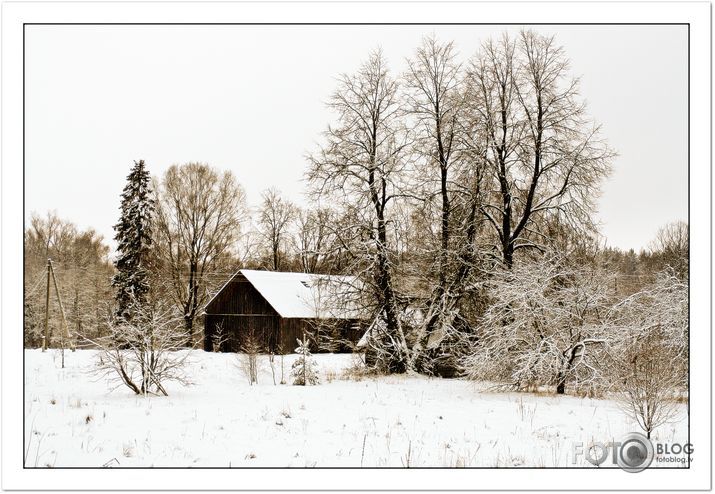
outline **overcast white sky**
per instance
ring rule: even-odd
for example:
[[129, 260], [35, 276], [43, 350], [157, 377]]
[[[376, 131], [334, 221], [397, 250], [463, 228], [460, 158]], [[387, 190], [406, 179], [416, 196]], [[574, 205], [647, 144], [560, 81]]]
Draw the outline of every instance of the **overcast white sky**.
[[[372, 48], [381, 45], [394, 70], [401, 71], [423, 35], [433, 33], [445, 40], [454, 40], [463, 60], [471, 56], [486, 37], [519, 27], [482, 26], [26, 26], [26, 214], [53, 210], [82, 227], [93, 227], [110, 240], [118, 214], [119, 195], [134, 159], [145, 159], [152, 173], [159, 176], [170, 164], [199, 161], [233, 171], [248, 192], [249, 202], [257, 205], [261, 191], [274, 185], [295, 201], [303, 204], [305, 153], [314, 149], [331, 116], [324, 106], [339, 73], [354, 71]], [[671, 220], [687, 219], [687, 32], [686, 26], [537, 26], [538, 31], [555, 35], [571, 60], [573, 74], [582, 77], [581, 89], [593, 117], [602, 124], [603, 134], [619, 154], [600, 201], [599, 215], [608, 245], [637, 249], [646, 246], [659, 226]]]

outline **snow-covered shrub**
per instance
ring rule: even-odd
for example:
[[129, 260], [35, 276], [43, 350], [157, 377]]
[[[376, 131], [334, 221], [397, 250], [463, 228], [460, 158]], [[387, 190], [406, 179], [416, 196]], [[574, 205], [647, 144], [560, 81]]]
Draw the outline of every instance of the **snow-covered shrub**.
[[563, 259], [556, 257], [537, 262], [520, 262], [511, 269], [500, 269], [493, 273], [487, 284], [492, 301], [481, 319], [470, 353], [461, 360], [463, 372], [468, 378], [498, 382], [520, 390], [546, 385], [555, 386], [557, 393], [564, 393], [567, 386], [600, 385], [606, 381], [604, 363], [612, 337], [611, 326], [604, 320], [610, 305], [609, 276], [595, 269], [570, 267]]
[[319, 384], [319, 377], [317, 371], [317, 363], [312, 357], [309, 347], [309, 342], [305, 334], [302, 341], [297, 339], [298, 347], [294, 350], [299, 355], [292, 365], [291, 375], [293, 378], [293, 385], [315, 385]]
[[649, 437], [654, 429], [670, 421], [678, 411], [678, 401], [688, 390], [689, 315], [688, 286], [670, 269], [659, 274], [655, 282], [617, 304], [612, 311], [614, 333], [618, 338], [614, 348], [611, 369], [612, 390], [617, 392], [621, 408], [634, 419]]
[[423, 370], [429, 366], [422, 362], [417, 363], [424, 355], [423, 349], [415, 343], [419, 340], [415, 332], [425, 324], [424, 315], [419, 308], [410, 307], [399, 309], [395, 308], [394, 327], [390, 328], [387, 322], [387, 318], [384, 312], [376, 316], [369, 325], [364, 335], [357, 346], [365, 350], [365, 363], [374, 373], [387, 374], [408, 372]]
[[259, 370], [258, 354], [263, 350], [263, 346], [259, 337], [251, 327], [246, 333], [240, 347], [242, 353], [238, 355], [240, 369], [242, 370], [248, 379], [251, 385], [257, 382]]
[[[622, 356], [637, 352], [642, 353], [643, 342], [658, 343], [657, 350], [679, 381], [681, 386], [687, 386], [688, 377], [689, 333], [689, 317], [688, 284], [679, 279], [673, 270], [669, 269], [658, 274], [655, 282], [616, 304], [612, 311], [611, 317], [615, 335], [618, 339], [615, 355]], [[614, 367], [615, 370], [623, 366], [621, 357]], [[615, 372], [614, 381], [618, 381], [621, 373]]]
[[377, 317], [368, 329], [368, 333], [365, 339], [365, 358], [366, 364], [375, 373], [385, 374], [394, 373], [402, 373], [406, 371], [406, 366], [409, 359], [409, 354], [405, 338], [393, 337], [380, 317]]
[[98, 351], [97, 372], [119, 386], [124, 385], [137, 394], [168, 394], [165, 387], [166, 382], [173, 381], [188, 385], [188, 379], [184, 371], [185, 364], [190, 352], [185, 347], [185, 335], [182, 330], [183, 319], [173, 306], [168, 306], [161, 303], [152, 304], [147, 303], [142, 306], [132, 306], [133, 316], [130, 320], [115, 316], [107, 325], [109, 335], [92, 340], [85, 338], [85, 341], [97, 347]]
[[654, 429], [671, 421], [677, 414], [680, 408], [677, 400], [682, 383], [680, 375], [670, 363], [671, 352], [663, 340], [654, 335], [650, 335], [634, 343], [621, 357], [620, 377], [615, 387], [618, 392], [618, 401], [623, 411], [634, 419], [649, 438]]
[[225, 344], [228, 340], [227, 334], [224, 330], [223, 323], [217, 323], [215, 326], [215, 330], [211, 337], [212, 349], [213, 352], [220, 352]]

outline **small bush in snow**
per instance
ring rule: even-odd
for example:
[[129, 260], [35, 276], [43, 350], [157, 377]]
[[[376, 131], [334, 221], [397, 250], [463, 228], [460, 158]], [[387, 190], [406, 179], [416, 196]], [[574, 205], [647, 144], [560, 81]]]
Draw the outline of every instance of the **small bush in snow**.
[[653, 430], [676, 419], [680, 409], [678, 398], [682, 383], [678, 372], [668, 359], [671, 355], [662, 338], [651, 336], [635, 344], [622, 358], [623, 374], [616, 387], [619, 404], [623, 411], [634, 419], [650, 440]]
[[315, 385], [319, 384], [319, 379], [316, 368], [317, 364], [313, 358], [309, 349], [309, 343], [305, 334], [302, 341], [297, 339], [298, 347], [295, 351], [298, 355], [298, 357], [293, 364], [291, 373], [294, 385]]
[[355, 381], [357, 382], [362, 381], [362, 379], [371, 375], [376, 375], [378, 370], [374, 367], [367, 367], [363, 359], [356, 354], [350, 366], [342, 370], [341, 380]]
[[572, 266], [568, 259], [557, 255], [535, 262], [522, 262], [510, 269], [496, 269], [487, 284], [491, 299], [489, 306], [480, 319], [477, 334], [469, 354], [461, 360], [464, 375], [470, 379], [499, 382], [519, 390], [537, 389], [542, 386], [554, 386], [557, 393], [564, 394], [567, 387], [603, 386], [607, 379], [603, 363], [607, 360], [609, 346], [613, 341], [613, 326], [605, 319], [612, 304], [609, 276], [598, 270]]
[[212, 350], [214, 352], [220, 352], [228, 340], [227, 334], [224, 330], [222, 322], [215, 325], [215, 333], [211, 336]]
[[181, 328], [183, 319], [175, 308], [163, 303], [146, 304], [133, 306], [133, 315], [131, 319], [115, 317], [108, 322], [109, 335], [93, 340], [85, 338], [85, 342], [92, 344], [98, 349], [97, 371], [100, 375], [109, 377], [110, 381], [118, 386], [125, 385], [138, 395], [155, 394], [167, 395], [165, 383], [172, 381], [188, 385], [188, 380], [184, 370], [189, 353], [185, 347], [186, 337]]
[[259, 338], [256, 334], [253, 328], [250, 328], [246, 335], [244, 340], [241, 345], [241, 351], [243, 352], [239, 357], [239, 366], [248, 379], [250, 385], [258, 384], [259, 365], [258, 354], [264, 349]]

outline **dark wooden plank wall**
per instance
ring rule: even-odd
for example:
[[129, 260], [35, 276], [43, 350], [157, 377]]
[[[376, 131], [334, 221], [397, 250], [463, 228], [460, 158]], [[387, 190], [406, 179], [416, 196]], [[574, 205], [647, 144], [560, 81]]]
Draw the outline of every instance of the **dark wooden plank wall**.
[[306, 333], [311, 336], [313, 329], [308, 320], [300, 318], [279, 318], [278, 343], [278, 350], [284, 354], [293, 353], [297, 346], [297, 340], [301, 340], [305, 332]]
[[227, 284], [211, 302], [206, 308], [204, 348], [207, 352], [212, 350], [212, 337], [218, 324], [222, 324], [224, 333], [229, 340], [222, 346], [222, 351], [238, 352], [245, 342], [245, 338], [251, 328], [267, 350], [276, 345], [279, 315], [245, 277], [238, 272]]
[[205, 351], [212, 351], [212, 336], [218, 324], [222, 325], [226, 340], [220, 351], [229, 352], [240, 352], [246, 342], [246, 338], [252, 330], [263, 349], [262, 353], [267, 352], [276, 345], [279, 317], [273, 316], [217, 315], [207, 314], [205, 322], [206, 337], [204, 347]]
[[237, 273], [207, 306], [206, 311], [207, 314], [242, 314], [249, 315], [254, 314], [279, 316], [278, 314], [265, 299], [242, 274]]
[[[314, 352], [326, 351], [318, 347], [315, 342], [316, 334], [320, 334], [322, 324], [331, 329], [337, 327], [339, 331], [341, 340], [347, 340], [356, 344], [362, 336], [358, 320], [324, 320], [293, 318], [279, 318], [278, 335], [278, 347], [282, 353], [293, 353], [297, 345], [297, 340], [302, 339], [304, 333], [314, 340], [310, 350]], [[349, 352], [353, 350], [349, 345], [341, 344], [334, 351], [341, 352]]]

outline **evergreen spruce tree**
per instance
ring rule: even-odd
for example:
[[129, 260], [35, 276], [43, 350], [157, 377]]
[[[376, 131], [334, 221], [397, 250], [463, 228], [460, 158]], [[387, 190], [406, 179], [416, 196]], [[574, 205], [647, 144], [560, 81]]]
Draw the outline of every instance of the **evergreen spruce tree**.
[[151, 224], [154, 211], [154, 202], [151, 195], [150, 177], [143, 160], [136, 162], [127, 178], [127, 183], [121, 196], [121, 212], [119, 221], [115, 226], [118, 256], [115, 262], [117, 273], [111, 281], [116, 290], [117, 317], [129, 321], [134, 313], [145, 304], [150, 287], [149, 280], [149, 259], [152, 240]]
[[317, 371], [317, 363], [312, 357], [309, 347], [309, 342], [304, 334], [302, 341], [297, 339], [298, 347], [295, 351], [298, 355], [298, 359], [294, 361], [291, 372], [294, 385], [314, 385], [319, 384], [319, 377]]

